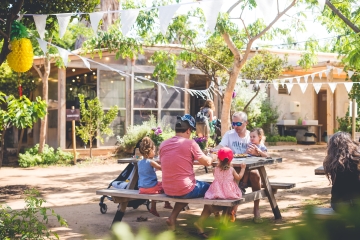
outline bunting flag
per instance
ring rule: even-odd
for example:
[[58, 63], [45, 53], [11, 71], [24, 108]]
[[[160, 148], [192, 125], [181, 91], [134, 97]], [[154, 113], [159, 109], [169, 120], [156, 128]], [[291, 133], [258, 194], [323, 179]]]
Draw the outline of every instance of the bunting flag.
[[245, 80], [246, 84], [249, 85], [251, 81], [252, 80]]
[[340, 75], [342, 73], [343, 69], [339, 68], [337, 68], [337, 74]]
[[322, 12], [324, 8], [326, 0], [318, 0], [318, 5], [320, 12]]
[[321, 88], [322, 84], [323, 83], [313, 83], [313, 86], [316, 93], [318, 94]]
[[104, 12], [94, 12], [89, 14], [90, 18], [91, 25], [93, 30], [96, 36], [97, 32], [99, 23], [102, 18], [103, 18]]
[[42, 40], [43, 39], [36, 38], [38, 42], [40, 47], [44, 53], [45, 56], [47, 52], [47, 45], [48, 43], [47, 42]]
[[295, 78], [298, 84], [299, 82], [300, 84], [300, 77], [295, 77]]
[[332, 93], [334, 93], [337, 83], [330, 82], [332, 83], [329, 82], [328, 84]]
[[349, 79], [353, 76], [354, 72], [355, 71], [350, 71], [349, 69], [348, 73]]
[[313, 73], [310, 75], [312, 79], [312, 83], [313, 82], [315, 77], [315, 73]]
[[257, 7], [262, 15], [262, 19], [263, 18], [265, 23], [267, 24], [271, 22], [276, 15], [275, 14], [277, 13], [276, 8], [277, 4], [276, 0], [263, 0], [257, 4]]
[[59, 54], [62, 59], [65, 66], [66, 68], [68, 63], [68, 58], [69, 52], [66, 50], [62, 48], [58, 47], [56, 47], [58, 50]]
[[284, 79], [289, 81], [289, 83], [293, 83], [293, 78], [288, 78], [290, 79]]
[[329, 73], [330, 73], [330, 69], [327, 69], [325, 72], [326, 77], [328, 77]]
[[66, 14], [56, 15], [58, 20], [59, 28], [59, 38], [61, 39], [64, 35], [66, 31], [68, 25], [70, 21], [72, 14], [72, 13], [70, 14]]
[[283, 87], [286, 79], [280, 79], [281, 86]]
[[293, 87], [293, 83], [286, 83], [286, 86], [288, 90], [288, 91], [289, 96]]
[[348, 93], [351, 91], [353, 84], [353, 82], [345, 82], [343, 83]]
[[49, 15], [34, 15], [33, 17], [35, 24], [37, 30], [41, 39], [43, 39], [45, 38], [45, 34], [46, 20], [48, 16]]
[[308, 85], [307, 83], [301, 83], [297, 84], [299, 85], [302, 92], [304, 94]]
[[139, 9], [131, 9], [129, 10], [122, 10], [121, 13], [121, 30], [123, 35], [126, 36], [135, 22], [139, 13]]
[[322, 78], [322, 72], [319, 72], [318, 74], [319, 76], [320, 81]]
[[[91, 70], [90, 65], [91, 64], [87, 61], [88, 60], [83, 57], [79, 56], [80, 58], [83, 62], [86, 67], [90, 70]], [[119, 73], [118, 70], [117, 72]]]
[[211, 33], [214, 32], [214, 31], [219, 13], [223, 4], [223, 0], [219, 0], [217, 1], [202, 1], [200, 2], [200, 6], [204, 13], [208, 27], [208, 29]]
[[304, 80], [306, 84], [308, 81], [308, 79], [309, 75], [304, 75]]
[[160, 27], [161, 33], [165, 36], [168, 26], [170, 23], [172, 19], [172, 18], [180, 6], [181, 5], [176, 4], [172, 5], [159, 7], [159, 11]]

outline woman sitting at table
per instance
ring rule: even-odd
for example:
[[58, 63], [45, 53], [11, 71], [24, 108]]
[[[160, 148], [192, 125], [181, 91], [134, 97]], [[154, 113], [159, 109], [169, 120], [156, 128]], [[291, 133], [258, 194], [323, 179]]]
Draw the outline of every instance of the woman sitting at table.
[[[155, 145], [153, 141], [148, 137], [144, 137], [140, 144], [140, 153], [143, 155], [144, 159], [140, 160], [137, 165], [138, 165], [138, 172], [139, 176], [138, 185], [140, 194], [155, 194], [164, 193], [162, 186], [162, 182], [157, 180], [157, 175], [156, 177], [155, 169], [161, 170], [161, 166], [151, 159], [155, 156]], [[151, 205], [149, 212], [158, 217], [160, 216], [156, 209], [156, 202], [152, 200]], [[173, 208], [168, 201], [165, 202], [164, 208], [173, 209]]]
[[341, 206], [354, 206], [359, 199], [360, 201], [360, 182], [359, 178], [360, 168], [360, 152], [359, 143], [352, 140], [350, 134], [343, 132], [336, 132], [329, 140], [327, 150], [327, 155], [324, 160], [323, 164], [325, 173], [327, 177], [332, 185], [331, 194], [331, 207], [337, 212]]

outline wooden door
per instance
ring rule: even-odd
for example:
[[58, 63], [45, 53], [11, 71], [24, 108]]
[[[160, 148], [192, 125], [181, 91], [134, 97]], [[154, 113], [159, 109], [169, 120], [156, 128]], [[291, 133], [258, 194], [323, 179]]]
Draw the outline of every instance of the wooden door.
[[[320, 90], [317, 96], [317, 103], [318, 115], [317, 113], [318, 119], [318, 124], [322, 124], [321, 133], [322, 136], [324, 132], [325, 131], [327, 130], [327, 90]], [[322, 141], [324, 141], [324, 138], [322, 137]]]

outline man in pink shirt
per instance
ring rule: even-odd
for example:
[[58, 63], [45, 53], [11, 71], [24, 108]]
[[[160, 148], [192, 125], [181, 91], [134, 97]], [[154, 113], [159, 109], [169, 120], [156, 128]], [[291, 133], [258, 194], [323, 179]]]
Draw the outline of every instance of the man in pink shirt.
[[[205, 155], [202, 151], [199, 146], [194, 140], [190, 139], [191, 133], [196, 130], [195, 121], [191, 115], [186, 114], [182, 117], [177, 117], [175, 128], [176, 136], [162, 142], [159, 153], [162, 170], [162, 186], [166, 195], [175, 198], [194, 198], [203, 197], [209, 187], [208, 183], [195, 180], [195, 174], [193, 168], [193, 164], [194, 160], [198, 160], [199, 163], [205, 166], [210, 166], [212, 162], [212, 158]], [[187, 206], [187, 203], [182, 203], [176, 202], [172, 212], [166, 222], [171, 230], [175, 230], [176, 219], [182, 209]]]

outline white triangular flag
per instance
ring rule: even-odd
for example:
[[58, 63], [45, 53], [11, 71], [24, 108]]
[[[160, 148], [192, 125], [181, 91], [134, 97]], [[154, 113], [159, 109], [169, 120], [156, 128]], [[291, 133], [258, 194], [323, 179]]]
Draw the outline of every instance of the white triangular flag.
[[331, 69], [330, 70], [335, 68], [333, 66], [327, 65], [327, 69]]
[[41, 39], [44, 39], [45, 35], [46, 20], [48, 16], [49, 15], [33, 15], [34, 20], [36, 27], [37, 30]]
[[290, 94], [293, 87], [293, 83], [286, 83], [286, 86], [288, 90], [288, 94]]
[[251, 80], [246, 79], [244, 80], [247, 85], [249, 85], [251, 81]]
[[324, 8], [326, 0], [318, 0], [318, 5], [320, 12], [322, 12]]
[[137, 18], [139, 11], [139, 9], [130, 9], [128, 10], [122, 10], [121, 13], [121, 29], [123, 36], [126, 36], [129, 31], [135, 22]]
[[337, 74], [340, 75], [342, 73], [343, 69], [339, 68], [337, 68]]
[[174, 15], [178, 9], [180, 5], [181, 4], [172, 4], [174, 5], [163, 6], [159, 7], [159, 13], [160, 27], [161, 33], [165, 36], [168, 26]]
[[68, 14], [60, 14], [56, 15], [58, 20], [59, 28], [59, 38], [61, 39], [64, 35], [66, 31], [68, 25], [72, 15], [72, 13]]
[[332, 93], [334, 93], [334, 92], [336, 88], [337, 83], [331, 83], [329, 82], [328, 84], [330, 88]]
[[288, 78], [290, 79], [284, 79], [289, 81], [289, 83], [293, 83], [293, 78]]
[[312, 83], [313, 82], [315, 77], [315, 73], [314, 73], [310, 75], [312, 79]]
[[303, 94], [304, 94], [308, 85], [307, 83], [299, 83], [300, 88]]
[[286, 79], [280, 79], [280, 82], [282, 86], [283, 87]]
[[321, 88], [322, 84], [323, 83], [313, 83], [313, 86], [316, 93], [318, 94]]
[[215, 28], [217, 21], [218, 15], [223, 4], [223, 0], [220, 0], [216, 1], [202, 1], [200, 2], [200, 6], [204, 13], [208, 27], [209, 32], [213, 32]]
[[350, 70], [346, 73], [348, 73], [349, 79], [353, 76], [354, 72], [355, 71], [350, 71]]
[[319, 76], [320, 81], [322, 78], [322, 72], [319, 72], [318, 74]]
[[326, 77], [328, 77], [329, 72], [330, 74], [330, 69], [327, 69], [325, 72]]
[[89, 13], [91, 25], [93, 30], [95, 34], [96, 35], [98, 28], [99, 23], [102, 18], [103, 18], [104, 12], [95, 12], [93, 13]]
[[263, 1], [260, 1], [262, 2], [257, 4], [257, 8], [260, 12], [260, 16], [256, 16], [259, 18], [263, 18], [265, 23], [267, 24], [271, 22], [276, 15], [276, 2], [277, 4], [276, 0], [267, 0]]
[[62, 59], [65, 66], [66, 68], [68, 63], [68, 58], [69, 52], [66, 50], [62, 48], [58, 47], [56, 47], [58, 50], [59, 54]]
[[90, 70], [92, 70], [90, 68], [90, 64], [87, 59], [86, 59], [83, 57], [79, 56], [83, 62], [86, 67]]
[[347, 82], [345, 83], [346, 82], [343, 83], [348, 93], [351, 91], [353, 84], [353, 82]]
[[275, 83], [274, 81], [273, 85], [276, 91], [278, 91], [278, 83]]
[[300, 78], [302, 77], [295, 77], [295, 78], [298, 84], [299, 82], [300, 84]]
[[309, 75], [305, 75], [303, 76], [304, 78], [305, 83], [309, 82], [308, 81], [308, 79]]
[[257, 83], [255, 84], [259, 84], [261, 80], [253, 80]]
[[47, 44], [49, 44], [41, 39], [37, 38], [36, 38], [39, 44], [39, 45], [44, 53], [44, 56], [47, 52]]

